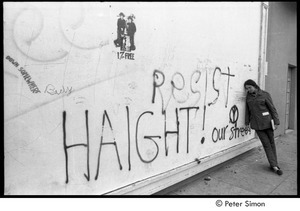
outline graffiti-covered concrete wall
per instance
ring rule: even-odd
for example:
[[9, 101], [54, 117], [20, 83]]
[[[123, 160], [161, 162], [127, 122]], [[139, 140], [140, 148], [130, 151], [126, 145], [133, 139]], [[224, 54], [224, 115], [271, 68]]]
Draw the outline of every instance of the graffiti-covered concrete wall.
[[250, 78], [257, 81], [260, 33], [260, 3], [108, 3], [93, 2], [83, 3], [41, 3], [5, 2], [4, 7], [4, 46], [5, 160], [5, 194], [105, 194], [126, 189], [135, 190], [135, 185], [146, 180], [148, 185], [153, 181], [161, 181], [173, 172], [189, 164], [202, 165], [201, 160], [249, 142], [254, 138], [254, 131], [244, 126], [245, 96], [243, 85], [245, 80]]

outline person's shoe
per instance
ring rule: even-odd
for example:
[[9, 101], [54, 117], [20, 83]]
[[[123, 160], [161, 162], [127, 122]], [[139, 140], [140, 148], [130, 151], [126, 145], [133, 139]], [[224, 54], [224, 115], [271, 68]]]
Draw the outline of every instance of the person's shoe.
[[[278, 175], [282, 175], [283, 173], [283, 172], [277, 165], [276, 167], [272, 167], [272, 168]], [[270, 168], [271, 168], [271, 167], [270, 166]]]
[[283, 172], [277, 165], [278, 170], [276, 170], [276, 172], [278, 175], [282, 175], [283, 173]]
[[117, 40], [114, 40], [114, 43], [115, 47], [119, 47], [119, 44]]
[[279, 175], [282, 175], [283, 174], [282, 170], [279, 169], [275, 172]]
[[135, 45], [131, 46], [130, 45], [130, 50], [133, 51], [136, 49]]

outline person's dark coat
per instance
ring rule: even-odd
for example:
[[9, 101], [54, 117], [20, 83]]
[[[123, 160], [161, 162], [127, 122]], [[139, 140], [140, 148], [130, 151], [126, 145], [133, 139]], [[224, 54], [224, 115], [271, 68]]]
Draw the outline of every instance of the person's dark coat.
[[127, 23], [127, 32], [128, 36], [133, 36], [136, 31], [136, 28], [135, 23], [131, 22], [132, 23]]
[[118, 37], [122, 37], [120, 36], [123, 35], [125, 31], [126, 23], [127, 22], [123, 19], [119, 18], [117, 22], [117, 25]]
[[264, 130], [272, 127], [271, 124], [271, 119], [273, 119], [276, 126], [280, 124], [278, 114], [274, 105], [273, 104], [270, 94], [267, 92], [262, 90], [258, 90], [257, 95], [255, 96], [249, 93], [247, 94], [246, 101], [246, 110], [245, 123], [247, 126], [250, 122], [250, 127], [255, 130]]

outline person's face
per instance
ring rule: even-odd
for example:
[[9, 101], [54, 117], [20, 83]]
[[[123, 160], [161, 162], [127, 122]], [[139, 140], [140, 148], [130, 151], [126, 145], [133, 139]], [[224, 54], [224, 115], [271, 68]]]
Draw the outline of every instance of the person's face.
[[125, 17], [121, 15], [120, 17], [123, 21], [124, 18]]
[[128, 22], [131, 23], [133, 21], [130, 19], [128, 19]]
[[246, 85], [245, 87], [246, 91], [250, 93], [254, 93], [256, 90], [256, 88], [254, 86], [250, 85]]

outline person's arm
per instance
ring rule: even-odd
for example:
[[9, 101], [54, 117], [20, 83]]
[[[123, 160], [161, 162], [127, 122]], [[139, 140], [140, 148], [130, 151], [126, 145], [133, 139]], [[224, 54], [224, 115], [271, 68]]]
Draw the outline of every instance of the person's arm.
[[246, 102], [245, 117], [245, 124], [247, 127], [250, 123], [250, 111], [248, 107], [247, 99], [246, 98]]
[[133, 24], [133, 33], [137, 32], [136, 31], [136, 26], [134, 22]]
[[274, 105], [270, 94], [268, 93], [266, 93], [266, 105], [267, 105], [273, 119], [274, 119], [274, 123], [275, 125], [279, 125], [280, 123], [278, 114], [276, 109]]
[[122, 20], [118, 19], [117, 24], [117, 29], [120, 30], [121, 26], [121, 21]]

